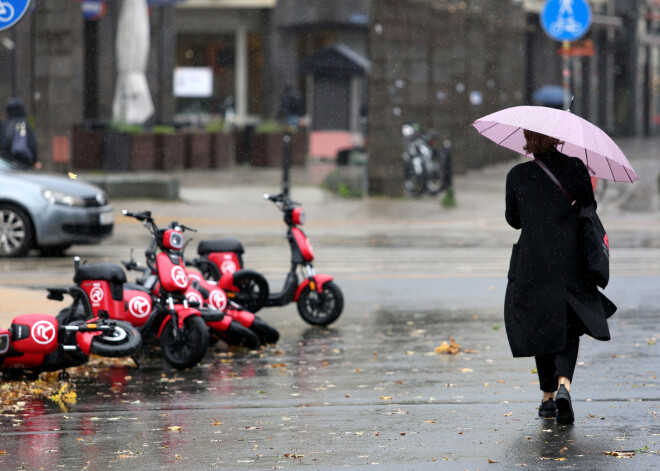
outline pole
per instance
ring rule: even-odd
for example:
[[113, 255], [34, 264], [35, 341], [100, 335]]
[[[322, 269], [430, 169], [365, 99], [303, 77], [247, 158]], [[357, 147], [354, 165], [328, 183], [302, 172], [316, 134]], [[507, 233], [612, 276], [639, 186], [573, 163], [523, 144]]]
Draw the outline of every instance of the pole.
[[282, 180], [282, 186], [283, 194], [287, 196], [289, 195], [289, 173], [291, 157], [291, 142], [292, 138], [291, 134], [289, 130], [284, 133], [283, 140], [283, 152], [282, 167], [283, 171]]
[[564, 100], [564, 110], [569, 110], [571, 105], [572, 100], [572, 96], [570, 88], [571, 71], [570, 70], [570, 58], [569, 54], [570, 46], [570, 41], [564, 40], [562, 43], [562, 60], [563, 68], [562, 72], [563, 78]]

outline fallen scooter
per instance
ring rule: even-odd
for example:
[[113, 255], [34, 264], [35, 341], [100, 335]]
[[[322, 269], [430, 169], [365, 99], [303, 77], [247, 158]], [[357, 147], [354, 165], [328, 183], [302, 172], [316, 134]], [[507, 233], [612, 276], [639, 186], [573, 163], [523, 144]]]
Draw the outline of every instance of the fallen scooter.
[[71, 295], [74, 300], [72, 307], [75, 311], [80, 303], [85, 313], [85, 320], [54, 317], [46, 314], [23, 314], [14, 318], [9, 329], [0, 328], [0, 370], [5, 377], [11, 378], [23, 376], [35, 377], [42, 372], [63, 370], [60, 374], [60, 379], [69, 378], [65, 369], [86, 364], [91, 354], [107, 357], [123, 357], [133, 355], [140, 350], [142, 343], [141, 336], [137, 329], [125, 322], [109, 319], [107, 312], [100, 312], [98, 316], [93, 316], [90, 304], [85, 292], [76, 286], [69, 289], [50, 288], [48, 298], [56, 300], [63, 300], [65, 295]]
[[[205, 279], [217, 281], [219, 287], [226, 291], [230, 299], [234, 299], [251, 311], [256, 312], [264, 306], [283, 306], [296, 301], [300, 316], [311, 325], [326, 326], [337, 320], [343, 309], [344, 304], [342, 291], [334, 282], [332, 276], [325, 274], [317, 274], [312, 265], [314, 254], [309, 240], [299, 226], [304, 223], [304, 210], [299, 204], [291, 201], [286, 193], [275, 195], [265, 195], [264, 197], [277, 205], [284, 215], [284, 221], [287, 226], [287, 238], [291, 252], [291, 268], [286, 277], [282, 290], [271, 294], [264, 276], [252, 270], [248, 273], [243, 269], [242, 262], [243, 246], [238, 240], [229, 238], [201, 241], [198, 246], [198, 258], [186, 263], [199, 269]], [[300, 269], [302, 281], [300, 283], [297, 273]]]

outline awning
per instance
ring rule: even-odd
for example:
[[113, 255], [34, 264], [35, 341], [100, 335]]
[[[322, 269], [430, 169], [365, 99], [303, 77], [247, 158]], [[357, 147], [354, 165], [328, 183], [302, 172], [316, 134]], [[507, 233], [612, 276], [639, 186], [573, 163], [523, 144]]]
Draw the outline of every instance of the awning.
[[[186, 2], [188, 0], [147, 0], [147, 2], [150, 7], [159, 6], [169, 5], [170, 4]], [[121, 1], [119, 0], [72, 0], [76, 2], [81, 3], [92, 1], [96, 3], [100, 3], [101, 1], [106, 2]]]
[[273, 8], [277, 5], [277, 0], [188, 0], [180, 5], [178, 6], [181, 8], [236, 8], [241, 9], [264, 8]]
[[337, 44], [319, 51], [314, 54], [303, 59], [298, 66], [301, 73], [317, 75], [365, 75], [368, 71], [370, 67], [370, 61], [360, 54], [343, 44]]

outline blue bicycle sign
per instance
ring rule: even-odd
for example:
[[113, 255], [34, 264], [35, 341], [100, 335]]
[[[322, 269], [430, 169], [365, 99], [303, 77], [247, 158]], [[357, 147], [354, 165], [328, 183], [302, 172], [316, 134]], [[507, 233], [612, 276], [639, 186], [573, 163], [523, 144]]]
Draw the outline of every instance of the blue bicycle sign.
[[30, 5], [30, 0], [0, 0], [0, 31], [2, 31], [10, 28], [17, 24], [26, 13]]
[[558, 41], [574, 41], [579, 39], [587, 33], [591, 24], [592, 14], [589, 4], [586, 0], [548, 0], [545, 4], [541, 13], [541, 23], [546, 33], [552, 38]]

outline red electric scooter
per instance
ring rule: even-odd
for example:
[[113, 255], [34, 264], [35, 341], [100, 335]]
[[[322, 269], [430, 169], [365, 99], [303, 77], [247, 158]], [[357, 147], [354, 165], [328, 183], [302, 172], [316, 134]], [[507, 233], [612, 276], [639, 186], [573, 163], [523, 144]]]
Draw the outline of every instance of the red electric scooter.
[[[69, 289], [50, 288], [48, 298], [61, 301], [66, 293], [74, 298], [72, 309], [77, 310], [78, 304], [82, 305], [86, 320], [56, 318], [46, 314], [25, 314], [15, 317], [9, 329], [0, 328], [0, 370], [5, 377], [11, 378], [23, 376], [34, 377], [45, 371], [55, 371], [85, 364], [91, 354], [107, 357], [118, 357], [131, 356], [140, 350], [142, 342], [140, 333], [130, 323], [109, 319], [107, 312], [101, 312], [94, 318], [89, 300], [85, 292], [76, 286]], [[60, 379], [68, 379], [67, 371], [61, 371]]]
[[[173, 221], [167, 229], [159, 229], [148, 211], [133, 213], [124, 210], [125, 215], [142, 221], [152, 234], [152, 240], [146, 252], [147, 268], [141, 270], [135, 260], [123, 264], [129, 269], [142, 271], [143, 275], [135, 284], [126, 284], [131, 296], [138, 295], [134, 292], [144, 291], [158, 297], [165, 293], [174, 294], [189, 305], [194, 306], [207, 326], [212, 341], [222, 340], [231, 345], [240, 345], [250, 349], [258, 349], [261, 343], [257, 334], [230, 316], [216, 309], [204, 308], [205, 299], [216, 301], [219, 293], [211, 290], [207, 299], [199, 290], [199, 286], [193, 282], [184, 266], [182, 253], [184, 246], [183, 232], [195, 230]], [[263, 322], [255, 321], [254, 328], [263, 325], [265, 331], [272, 329]], [[156, 246], [161, 250], [156, 254]], [[172, 280], [165, 284], [166, 279]]]
[[[229, 297], [254, 312], [264, 306], [283, 306], [291, 302], [296, 302], [300, 316], [311, 325], [326, 326], [337, 320], [343, 309], [343, 294], [330, 275], [316, 273], [312, 265], [314, 254], [309, 240], [299, 226], [304, 223], [304, 211], [300, 204], [290, 200], [287, 192], [276, 195], [265, 195], [264, 197], [277, 205], [284, 215], [284, 221], [287, 226], [287, 238], [291, 252], [291, 268], [285, 280], [282, 290], [271, 294], [267, 282], [262, 275], [251, 270], [247, 274], [242, 265], [243, 246], [238, 240], [230, 238], [200, 241], [197, 252], [200, 257], [185, 263], [197, 267], [202, 273], [204, 278], [217, 281], [219, 287], [226, 291]], [[300, 283], [297, 273], [300, 269], [302, 281]]]

